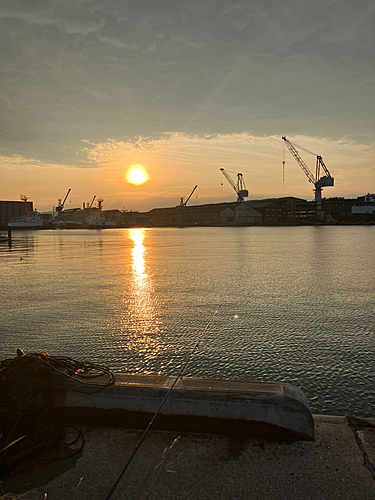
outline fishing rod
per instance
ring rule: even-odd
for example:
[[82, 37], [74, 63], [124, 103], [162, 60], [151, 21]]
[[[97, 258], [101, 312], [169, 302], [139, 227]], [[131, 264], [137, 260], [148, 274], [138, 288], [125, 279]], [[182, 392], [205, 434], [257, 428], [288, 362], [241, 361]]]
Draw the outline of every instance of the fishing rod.
[[105, 500], [109, 500], [122, 478], [127, 469], [148, 433], [152, 427], [156, 420], [160, 412], [177, 382], [182, 377], [184, 372], [197, 348], [201, 340], [204, 335], [209, 329], [215, 318], [217, 314], [219, 309], [217, 309], [206, 326], [205, 328], [199, 336], [197, 341], [184, 364], [182, 365], [181, 369], [157, 410], [154, 414], [148, 425], [142, 435], [135, 447], [132, 453], [120, 474], [116, 481], [112, 487]]

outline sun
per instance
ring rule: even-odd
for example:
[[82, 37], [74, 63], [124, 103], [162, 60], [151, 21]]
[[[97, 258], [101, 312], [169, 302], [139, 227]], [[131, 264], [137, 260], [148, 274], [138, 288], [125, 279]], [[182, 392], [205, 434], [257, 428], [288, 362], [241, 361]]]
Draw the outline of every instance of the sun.
[[148, 177], [147, 173], [142, 166], [138, 165], [135, 165], [131, 166], [127, 173], [127, 178], [130, 183], [137, 185], [139, 185], [147, 181]]

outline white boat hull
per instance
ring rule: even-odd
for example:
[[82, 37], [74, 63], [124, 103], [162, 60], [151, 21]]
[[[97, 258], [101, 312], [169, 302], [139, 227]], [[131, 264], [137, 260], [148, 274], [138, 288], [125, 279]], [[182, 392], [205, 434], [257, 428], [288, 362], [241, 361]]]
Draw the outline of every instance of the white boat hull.
[[23, 216], [15, 218], [8, 223], [8, 227], [15, 229], [37, 229], [43, 227], [43, 221], [39, 214], [35, 211], [28, 213], [28, 216]]

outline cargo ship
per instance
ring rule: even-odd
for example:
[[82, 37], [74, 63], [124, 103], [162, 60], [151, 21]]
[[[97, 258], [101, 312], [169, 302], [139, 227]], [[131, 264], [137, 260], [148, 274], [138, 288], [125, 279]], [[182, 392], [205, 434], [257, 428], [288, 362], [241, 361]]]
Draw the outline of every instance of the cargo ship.
[[43, 227], [43, 219], [35, 209], [26, 215], [18, 217], [13, 219], [8, 223], [8, 227], [15, 229], [37, 229]]

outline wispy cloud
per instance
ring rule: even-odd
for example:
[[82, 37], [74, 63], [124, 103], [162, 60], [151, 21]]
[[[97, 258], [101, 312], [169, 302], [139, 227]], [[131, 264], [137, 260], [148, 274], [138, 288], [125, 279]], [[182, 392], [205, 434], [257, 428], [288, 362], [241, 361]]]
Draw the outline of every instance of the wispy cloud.
[[72, 168], [72, 165], [61, 164], [57, 164], [45, 163], [41, 161], [31, 158], [26, 158], [20, 155], [9, 155], [11, 156], [4, 155], [0, 155], [0, 168], [4, 170], [9, 170], [13, 171], [17, 169], [24, 170], [30, 170], [50, 168], [53, 169], [59, 169]]
[[73, 2], [61, 2], [57, 1], [41, 4], [37, 2], [27, 2], [19, 0], [4, 0], [0, 7], [0, 18], [7, 19], [16, 19], [29, 24], [43, 27], [50, 26], [55, 26], [67, 34], [80, 34], [84, 36], [98, 31], [104, 24], [104, 18], [98, 22], [91, 17], [87, 17], [79, 18], [78, 7], [87, 2], [78, 1], [74, 4]]
[[[123, 157], [153, 153], [163, 154], [169, 151], [190, 150], [192, 155], [194, 150], [205, 150], [210, 151], [218, 149], [225, 154], [226, 150], [230, 155], [235, 151], [240, 152], [240, 148], [251, 149], [253, 153], [260, 154], [268, 150], [273, 152], [282, 145], [281, 136], [255, 136], [247, 133], [235, 134], [217, 134], [191, 135], [174, 132], [162, 134], [158, 137], [145, 137], [139, 136], [125, 140], [110, 140], [97, 144], [93, 142], [89, 143], [89, 147], [83, 147], [88, 159], [103, 167], [123, 164]], [[323, 152], [336, 154], [340, 151], [343, 155], [356, 156], [365, 156], [367, 161], [375, 151], [375, 144], [361, 144], [349, 139], [344, 138], [336, 140], [326, 137], [312, 137], [301, 135], [290, 136], [290, 140], [303, 144], [305, 148], [315, 150], [317, 155]]]
[[97, 33], [96, 35], [98, 39], [102, 42], [107, 43], [111, 45], [116, 48], [120, 48], [129, 49], [137, 51], [138, 47], [136, 43], [127, 44], [121, 41], [119, 38], [111, 36], [105, 35], [101, 35]]

